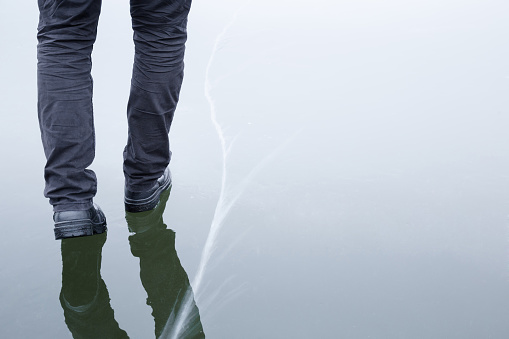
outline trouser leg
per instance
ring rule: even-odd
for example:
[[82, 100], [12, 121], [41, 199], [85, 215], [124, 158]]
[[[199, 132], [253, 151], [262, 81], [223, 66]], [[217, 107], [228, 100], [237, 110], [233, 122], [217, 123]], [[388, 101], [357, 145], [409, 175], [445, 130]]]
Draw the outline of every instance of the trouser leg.
[[134, 35], [135, 53], [130, 94], [127, 110], [128, 125], [129, 127], [127, 145], [124, 151], [124, 171], [126, 179], [126, 186], [134, 191], [142, 191], [152, 186], [157, 179], [162, 175], [170, 160], [171, 155], [168, 135], [177, 103], [182, 82], [184, 65], [183, 61], [185, 45], [187, 37], [186, 29], [188, 12], [191, 4], [191, 0], [130, 0], [131, 12]]
[[38, 40], [37, 52], [38, 60], [38, 114], [43, 146], [47, 161], [44, 172], [46, 184], [44, 193], [56, 211], [87, 209], [92, 206], [92, 199], [96, 192], [96, 178], [94, 172], [88, 169], [94, 158], [95, 152], [95, 138], [92, 105], [91, 53], [96, 36], [97, 26], [102, 0], [39, 0], [40, 17], [37, 36]]

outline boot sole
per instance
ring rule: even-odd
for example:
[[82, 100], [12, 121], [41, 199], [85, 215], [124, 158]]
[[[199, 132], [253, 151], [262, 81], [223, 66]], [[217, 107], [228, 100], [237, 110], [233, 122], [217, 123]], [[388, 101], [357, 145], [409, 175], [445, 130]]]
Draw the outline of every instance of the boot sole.
[[55, 239], [58, 240], [68, 238], [87, 236], [104, 233], [107, 229], [107, 225], [106, 220], [103, 215], [104, 221], [101, 223], [94, 223], [91, 219], [77, 220], [67, 221], [55, 223], [54, 234], [55, 232]]

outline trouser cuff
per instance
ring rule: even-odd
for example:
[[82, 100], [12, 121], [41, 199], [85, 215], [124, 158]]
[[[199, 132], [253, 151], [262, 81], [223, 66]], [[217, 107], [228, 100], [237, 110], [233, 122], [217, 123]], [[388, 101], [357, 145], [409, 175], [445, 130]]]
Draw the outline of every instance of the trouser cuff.
[[93, 207], [93, 203], [91, 199], [88, 201], [76, 203], [66, 203], [55, 205], [53, 207], [53, 212], [72, 211], [83, 210], [87, 210], [92, 207]]

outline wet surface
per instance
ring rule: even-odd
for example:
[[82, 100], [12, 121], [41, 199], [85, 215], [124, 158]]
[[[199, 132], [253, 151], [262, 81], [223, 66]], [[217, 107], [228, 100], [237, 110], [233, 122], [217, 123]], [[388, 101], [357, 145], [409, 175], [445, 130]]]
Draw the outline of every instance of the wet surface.
[[[126, 139], [125, 111], [132, 60], [131, 34], [127, 2], [105, 2], [94, 52], [95, 108], [98, 153], [92, 167], [100, 180], [96, 201], [108, 216], [108, 236], [78, 243], [75, 251], [61, 251], [62, 242], [54, 240], [50, 206], [42, 195], [44, 161], [36, 117], [35, 40], [38, 8], [10, 2], [0, 16], [1, 42], [9, 51], [0, 55], [2, 114], [0, 129], [2, 172], [0, 210], [4, 218], [0, 246], [1, 338], [69, 338], [89, 321], [71, 315], [60, 294], [64, 289], [75, 303], [86, 305], [97, 295], [105, 313], [100, 326], [134, 338], [170, 337], [175, 328], [168, 305], [182, 305], [180, 292], [191, 285], [200, 323], [207, 338], [507, 338], [509, 334], [508, 232], [509, 196], [508, 90], [509, 85], [507, 4], [501, 1], [432, 1], [425, 4], [365, 1], [298, 3], [286, 1], [236, 3], [232, 1], [195, 2], [190, 20], [184, 85], [171, 133], [173, 186], [163, 213], [156, 219], [156, 237], [137, 242], [139, 230], [130, 229], [123, 207], [122, 149]], [[199, 285], [196, 281], [210, 229], [230, 201], [234, 201], [220, 225]], [[224, 158], [205, 90], [207, 68], [212, 102], [229, 152]], [[216, 211], [222, 188], [222, 165], [225, 158], [224, 207]], [[226, 26], [226, 31], [214, 50], [215, 40]], [[83, 244], [89, 255], [76, 254]], [[100, 278], [94, 264], [100, 256]]]

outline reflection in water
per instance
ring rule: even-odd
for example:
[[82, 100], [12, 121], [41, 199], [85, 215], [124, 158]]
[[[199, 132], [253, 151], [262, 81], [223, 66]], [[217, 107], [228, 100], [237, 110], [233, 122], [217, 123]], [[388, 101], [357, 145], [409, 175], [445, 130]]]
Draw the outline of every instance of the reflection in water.
[[[169, 190], [162, 194], [160, 203], [154, 210], [140, 213], [125, 213], [129, 229], [133, 233], [129, 238], [132, 254], [140, 259], [140, 279], [148, 295], [147, 304], [151, 306], [155, 324], [155, 338], [168, 338], [181, 308], [185, 295], [193, 295], [187, 275], [180, 263], [175, 248], [175, 232], [165, 227], [162, 217], [169, 194]], [[107, 288], [100, 274], [102, 248], [106, 240], [106, 233], [87, 237], [66, 239], [62, 240], [62, 287], [60, 298], [66, 323], [74, 338], [129, 338], [126, 332], [120, 328], [114, 317]], [[183, 322], [185, 327], [177, 338], [188, 339], [205, 338], [197, 306], [193, 301], [192, 310]]]
[[[135, 233], [129, 237], [132, 255], [140, 258], [140, 278], [148, 296], [146, 303], [152, 307], [152, 312], [155, 322], [155, 332], [156, 338], [169, 338], [174, 329], [179, 313], [186, 295], [192, 294], [188, 277], [178, 258], [175, 247], [175, 232], [167, 228], [163, 221], [162, 216], [170, 191], [170, 189], [161, 194], [161, 199], [159, 204], [154, 210], [140, 213], [126, 213], [126, 218], [129, 230]], [[192, 339], [205, 337], [199, 315], [199, 311], [193, 299], [192, 311], [187, 314], [183, 322], [184, 326], [178, 338]]]
[[62, 286], [60, 300], [64, 313], [65, 321], [74, 338], [128, 338], [126, 332], [121, 329], [114, 318], [114, 313], [111, 307], [108, 291], [100, 273], [102, 248], [106, 240], [106, 232], [98, 235], [84, 237], [63, 239], [61, 244], [62, 264]]

